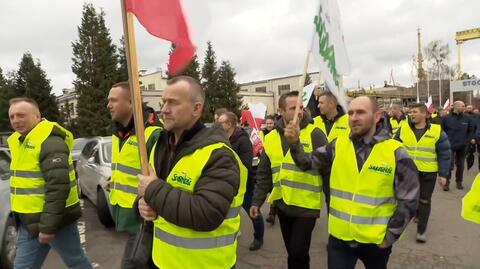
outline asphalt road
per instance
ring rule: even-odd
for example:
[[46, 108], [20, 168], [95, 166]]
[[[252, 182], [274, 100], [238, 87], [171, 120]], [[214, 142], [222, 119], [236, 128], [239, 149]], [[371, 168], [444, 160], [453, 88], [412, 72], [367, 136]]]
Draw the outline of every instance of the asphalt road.
[[[416, 227], [414, 223], [410, 224], [402, 239], [394, 245], [393, 252], [390, 259], [389, 268], [394, 269], [448, 269], [473, 269], [480, 268], [480, 226], [464, 220], [460, 217], [461, 199], [468, 190], [478, 170], [474, 169], [465, 173], [465, 190], [458, 190], [453, 186], [450, 192], [445, 192], [437, 186], [432, 200], [432, 212], [427, 232], [428, 240], [426, 244], [419, 244], [415, 242]], [[98, 220], [94, 206], [88, 201], [83, 201], [83, 215], [79, 222], [82, 243], [95, 268], [110, 269], [119, 269], [126, 235], [117, 233], [113, 230], [104, 228]], [[251, 223], [244, 212], [242, 212], [242, 234], [239, 239], [238, 260], [237, 269], [268, 268], [287, 268], [286, 254], [281, 236], [278, 220], [274, 226], [266, 225], [265, 238], [265, 244], [261, 250], [254, 252], [247, 250], [253, 235]], [[322, 211], [322, 216], [317, 222], [312, 238], [312, 242], [310, 252], [312, 268], [326, 268], [326, 251], [327, 233], [326, 214]], [[57, 254], [51, 251], [43, 268], [50, 269], [59, 269], [66, 268]], [[360, 261], [356, 268], [364, 268]], [[262, 212], [267, 213], [268, 209], [265, 205]]]

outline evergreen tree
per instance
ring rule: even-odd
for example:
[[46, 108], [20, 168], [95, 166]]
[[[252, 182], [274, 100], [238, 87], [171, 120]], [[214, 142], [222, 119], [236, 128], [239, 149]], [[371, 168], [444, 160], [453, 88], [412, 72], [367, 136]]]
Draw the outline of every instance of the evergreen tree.
[[231, 111], [240, 116], [240, 108], [242, 104], [242, 97], [238, 95], [240, 88], [239, 84], [236, 83], [235, 78], [235, 74], [234, 70], [231, 65], [228, 61], [222, 61], [221, 65], [218, 71], [217, 95], [223, 97], [219, 100], [218, 107], [224, 107]]
[[77, 106], [78, 118], [76, 123], [78, 128], [78, 133], [83, 136], [106, 135], [110, 133], [109, 127], [112, 120], [106, 107], [108, 93], [112, 85], [119, 80], [117, 61], [116, 47], [112, 42], [110, 35], [109, 30], [105, 25], [105, 14], [102, 10], [98, 14], [92, 4], [84, 4], [83, 9], [82, 20], [81, 24], [78, 28], [78, 40], [72, 43], [73, 53], [73, 61], [72, 70], [76, 77], [73, 84], [79, 96]]
[[[196, 79], [197, 79], [199, 82], [201, 78], [200, 73], [200, 64], [199, 64], [197, 55], [195, 55], [185, 69], [177, 75], [182, 75], [189, 76]], [[171, 54], [175, 48], [175, 44], [173, 43], [172, 43], [170, 48], [169, 55], [171, 55]], [[169, 80], [173, 77], [167, 70], [167, 76]]]
[[213, 116], [215, 109], [220, 108], [219, 102], [222, 98], [217, 89], [219, 88], [217, 86], [218, 76], [216, 58], [212, 45], [209, 40], [207, 43], [207, 48], [203, 66], [201, 71], [202, 79], [202, 86], [205, 92], [205, 105], [202, 120], [205, 122], [213, 122], [214, 117]]
[[13, 82], [13, 93], [11, 97], [17, 97], [21, 96], [34, 99], [38, 104], [42, 116], [51, 121], [62, 123], [63, 119], [60, 114], [55, 96], [52, 92], [52, 86], [50, 85], [50, 81], [47, 77], [45, 71], [43, 70], [39, 61], [35, 62], [30, 52], [28, 52], [23, 54], [18, 70], [15, 74]]
[[120, 40], [120, 45], [118, 49], [118, 53], [117, 57], [118, 61], [118, 81], [128, 81], [129, 77], [128, 73], [128, 69], [126, 51], [126, 46], [124, 37], [122, 36]]
[[3, 71], [0, 67], [0, 132], [11, 130], [9, 122], [8, 112], [9, 106], [9, 98], [10, 100], [12, 94], [12, 90], [11, 79], [8, 78], [4, 76]]

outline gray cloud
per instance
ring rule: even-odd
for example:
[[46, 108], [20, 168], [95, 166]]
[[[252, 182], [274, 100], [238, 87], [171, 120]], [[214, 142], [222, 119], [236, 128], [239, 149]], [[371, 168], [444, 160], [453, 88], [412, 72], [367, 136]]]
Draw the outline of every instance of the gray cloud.
[[[266, 0], [262, 1], [248, 0], [212, 0], [206, 1], [184, 0], [184, 6], [190, 21], [192, 36], [198, 48], [198, 54], [202, 62], [207, 40], [212, 40], [218, 61], [229, 60], [237, 70], [237, 81], [242, 82], [300, 73], [311, 34], [313, 17], [316, 12], [317, 2], [310, 0]], [[433, 40], [439, 39], [449, 44], [451, 49], [450, 65], [456, 64], [455, 32], [479, 26], [475, 10], [480, 10], [480, 2], [473, 0], [454, 1], [442, 0], [408, 1], [356, 0], [339, 0], [347, 49], [352, 68], [351, 74], [345, 78], [345, 87], [356, 87], [359, 79], [362, 86], [381, 85], [389, 76], [392, 68], [397, 82], [406, 85], [411, 84], [411, 57], [416, 51], [416, 27], [422, 27], [424, 45]], [[77, 27], [80, 23], [83, 1], [77, 0], [53, 0], [47, 1], [19, 0], [15, 1], [0, 1], [0, 23], [3, 27], [0, 37], [0, 66], [6, 71], [16, 69], [22, 53], [29, 51], [41, 62], [58, 94], [63, 87], [71, 87], [74, 76], [71, 71], [72, 43], [77, 37]], [[136, 30], [139, 62], [141, 67], [152, 71], [159, 67], [166, 68], [170, 43], [151, 36], [137, 23]], [[122, 26], [119, 1], [98, 0], [90, 2], [107, 13], [106, 20], [114, 42], [118, 44], [123, 31]], [[474, 74], [480, 74], [479, 40], [463, 44], [463, 71]], [[312, 64], [309, 71], [316, 71], [316, 65]]]

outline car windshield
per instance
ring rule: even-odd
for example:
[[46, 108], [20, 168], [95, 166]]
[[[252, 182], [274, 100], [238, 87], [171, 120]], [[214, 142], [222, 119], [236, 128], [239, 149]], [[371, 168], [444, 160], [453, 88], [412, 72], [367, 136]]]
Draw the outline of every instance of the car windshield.
[[88, 141], [87, 139], [75, 139], [74, 144], [73, 150], [76, 151], [81, 151], [85, 145]]
[[103, 159], [105, 163], [111, 163], [111, 158], [112, 146], [111, 142], [107, 143], [102, 144]]

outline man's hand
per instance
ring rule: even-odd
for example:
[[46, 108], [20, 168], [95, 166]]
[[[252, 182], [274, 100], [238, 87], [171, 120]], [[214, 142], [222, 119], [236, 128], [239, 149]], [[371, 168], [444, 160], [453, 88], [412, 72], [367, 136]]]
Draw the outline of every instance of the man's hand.
[[287, 143], [291, 144], [295, 144], [298, 143], [299, 139], [300, 129], [298, 125], [291, 122], [290, 122], [284, 130], [284, 135], [287, 142]]
[[145, 192], [145, 191], [150, 183], [153, 181], [158, 179], [155, 172], [154, 171], [153, 169], [149, 164], [148, 169], [148, 175], [137, 175], [139, 182], [138, 190], [140, 196], [144, 196]]
[[377, 246], [382, 249], [385, 249], [391, 246], [392, 244], [388, 242], [388, 241], [384, 239], [385, 240], [381, 243], [383, 244], [378, 244]]
[[52, 241], [55, 237], [55, 234], [48, 234], [40, 232], [38, 237], [38, 241], [43, 244], [47, 244]]
[[251, 206], [249, 212], [250, 217], [255, 219], [259, 217], [260, 213], [259, 208], [258, 206]]
[[476, 142], [476, 140], [475, 139], [471, 139], [470, 142], [471, 144], [475, 144]]
[[140, 215], [143, 216], [141, 217], [147, 221], [152, 221], [156, 219], [157, 218], [157, 214], [145, 201], [143, 197], [139, 200], [138, 206]]
[[447, 185], [447, 178], [439, 176], [438, 178], [438, 182], [441, 187], [443, 187]]

